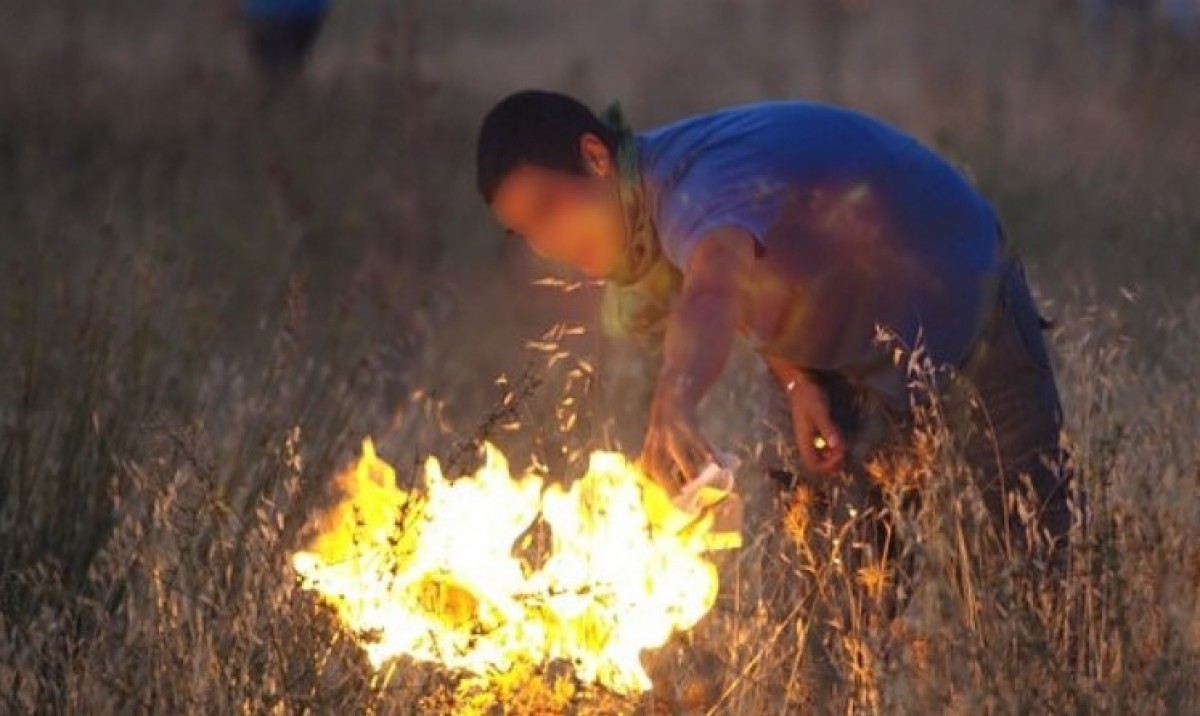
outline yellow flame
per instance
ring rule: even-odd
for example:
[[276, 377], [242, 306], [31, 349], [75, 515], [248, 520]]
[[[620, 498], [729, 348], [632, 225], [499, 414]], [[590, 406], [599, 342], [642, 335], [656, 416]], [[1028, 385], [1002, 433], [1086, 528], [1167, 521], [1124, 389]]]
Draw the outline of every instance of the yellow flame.
[[[504, 456], [491, 443], [485, 446], [485, 464], [473, 475], [447, 481], [436, 459], [425, 462], [423, 491], [398, 488], [393, 468], [377, 456], [369, 439], [359, 460], [336, 478], [345, 499], [320, 519], [317, 536], [292, 561], [305, 586], [323, 595], [348, 627], [363, 635], [362, 645], [375, 668], [400, 655], [482, 675], [506, 671], [519, 662], [545, 663], [559, 658], [572, 664], [578, 679], [624, 693], [648, 690], [651, 683], [639, 659], [642, 651], [662, 646], [674, 631], [690, 629], [709, 611], [717, 595], [718, 577], [707, 551], [740, 546], [740, 535], [714, 531], [711, 514], [689, 515], [676, 510], [665, 492], [619, 453], [592, 452], [586, 474], [566, 489], [554, 484], [545, 489], [541, 478], [532, 474], [513, 479]], [[550, 530], [550, 547], [542, 564], [535, 566], [515, 554], [518, 540], [528, 532], [540, 515]]]

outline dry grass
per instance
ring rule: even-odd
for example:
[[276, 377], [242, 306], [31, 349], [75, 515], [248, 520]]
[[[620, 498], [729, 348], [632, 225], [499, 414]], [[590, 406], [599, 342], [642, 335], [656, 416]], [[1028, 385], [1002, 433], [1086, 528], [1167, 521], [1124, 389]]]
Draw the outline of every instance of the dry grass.
[[[1091, 522], [1078, 530], [1063, 574], [997, 545], [983, 508], [935, 412], [913, 454], [880, 468], [895, 549], [880, 551], [871, 536], [873, 518], [845, 485], [780, 494], [730, 575], [727, 600], [691, 634], [648, 657], [657, 685], [653, 697], [632, 702], [576, 684], [561, 667], [525, 668], [487, 683], [407, 663], [376, 675], [328, 609], [298, 589], [286, 557], [323, 498], [323, 481], [354, 437], [352, 416], [323, 411], [356, 403], [354, 366], [314, 367], [297, 349], [303, 330], [294, 311], [278, 326], [262, 366], [212, 366], [193, 378], [192, 391], [171, 388], [185, 362], [174, 350], [188, 341], [157, 341], [163, 307], [139, 303], [140, 281], [126, 293], [98, 279], [114, 315], [83, 311], [82, 323], [41, 311], [5, 367], [13, 380], [4, 436], [5, 504], [5, 558], [0, 645], [4, 709], [13, 712], [377, 712], [535, 713], [694, 712], [735, 713], [816, 712], [1188, 713], [1200, 706], [1194, 675], [1200, 656], [1200, 550], [1190, 538], [1200, 526], [1196, 375], [1180, 379], [1137, 365], [1120, 343], [1113, 316], [1079, 317], [1059, 340], [1075, 465], [1091, 500]], [[442, 435], [443, 451], [467, 465], [472, 440], [529, 417], [549, 414], [578, 365], [570, 355], [515, 379], [477, 430]], [[596, 441], [586, 432], [544, 422], [521, 432], [535, 437], [528, 449], [569, 473], [573, 451]], [[392, 426], [385, 445], [439, 444], [435, 406], [416, 397]], [[1183, 348], [1200, 343], [1200, 311], [1180, 315], [1174, 340]], [[762, 376], [744, 368], [722, 389], [745, 400]], [[168, 417], [182, 408], [194, 417], [184, 425]], [[920, 485], [919, 508], [906, 498]]]
[[[852, 713], [1192, 713], [1200, 711], [1200, 428], [1200, 299], [1195, 278], [1200, 108], [1189, 51], [1160, 44], [1136, 57], [1039, 2], [981, 18], [946, 0], [912, 3], [863, 3], [856, 14], [811, 14], [765, 0], [695, 14], [673, 1], [611, 3], [586, 23], [550, 2], [424, 6], [420, 72], [393, 45], [413, 29], [396, 26], [383, 2], [337, 16], [308, 85], [264, 107], [221, 28], [196, 7], [178, 14], [115, 1], [109, 14], [82, 12], [83, 31], [62, 37], [54, 4], [19, 1], [5, 9], [26, 31], [0, 51], [0, 480], [0, 712], [5, 713]], [[512, 454], [569, 477], [588, 447], [635, 447], [642, 427], [645, 364], [632, 348], [546, 326], [588, 324], [595, 292], [529, 285], [547, 270], [498, 240], [470, 191], [470, 138], [478, 115], [496, 95], [517, 84], [557, 84], [596, 98], [619, 94], [647, 122], [718, 104], [770, 95], [832, 96], [896, 119], [965, 164], [995, 200], [1061, 327], [1054, 335], [1073, 461], [1092, 508], [1061, 573], [999, 548], [937, 414], [929, 414], [919, 451], [881, 468], [894, 548], [876, 549], [870, 516], [845, 485], [783, 493], [756, 507], [764, 519], [729, 574], [728, 597], [696, 630], [647, 657], [657, 684], [653, 698], [627, 700], [575, 683], [560, 665], [530, 665], [489, 684], [408, 662], [377, 675], [329, 611], [298, 587], [287, 560], [312, 516], [329, 502], [328, 479], [368, 433], [405, 476], [425, 453], [467, 469], [480, 436], [493, 436]], [[764, 375], [742, 354], [705, 408], [704, 422], [717, 443], [757, 452]]]

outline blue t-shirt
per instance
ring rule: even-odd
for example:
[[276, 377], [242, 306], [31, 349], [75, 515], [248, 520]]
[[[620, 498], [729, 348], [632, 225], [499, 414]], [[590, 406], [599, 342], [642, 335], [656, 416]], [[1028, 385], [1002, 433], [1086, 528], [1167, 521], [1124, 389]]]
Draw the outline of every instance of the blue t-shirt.
[[759, 350], [812, 369], [836, 371], [872, 389], [897, 408], [906, 403], [905, 378], [876, 340], [876, 324], [888, 326], [909, 347], [921, 344], [938, 363], [960, 363], [981, 328], [1001, 259], [996, 216], [991, 206], [954, 167], [909, 136], [880, 121], [855, 111], [814, 103], [794, 101], [753, 104], [701, 115], [637, 135], [643, 182], [666, 257], [683, 270], [696, 243], [719, 226], [741, 227], [755, 238], [768, 280], [751, 297], [749, 310], [738, 326]]
[[241, 8], [243, 13], [254, 16], [287, 18], [292, 17], [306, 17], [323, 15], [328, 10], [329, 0], [241, 0]]

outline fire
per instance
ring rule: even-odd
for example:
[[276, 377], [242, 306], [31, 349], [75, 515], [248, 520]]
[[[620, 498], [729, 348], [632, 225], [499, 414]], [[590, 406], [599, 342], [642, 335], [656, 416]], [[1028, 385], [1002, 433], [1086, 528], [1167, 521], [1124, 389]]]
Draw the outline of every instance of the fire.
[[[740, 534], [717, 532], [710, 511], [695, 516], [675, 508], [666, 493], [619, 453], [592, 452], [586, 474], [565, 489], [531, 473], [514, 479], [500, 450], [486, 444], [484, 465], [473, 475], [448, 480], [433, 457], [424, 466], [423, 489], [399, 489], [394, 469], [376, 455], [372, 442], [365, 441], [361, 458], [336, 478], [345, 499], [320, 519], [317, 534], [305, 550], [293, 555], [293, 563], [305, 586], [322, 594], [350, 629], [362, 635], [361, 644], [376, 669], [393, 657], [404, 656], [478, 674], [504, 673], [518, 663], [570, 662], [581, 682], [601, 684], [621, 694], [648, 690], [651, 682], [640, 661], [641, 652], [662, 646], [674, 631], [690, 630], [708, 611], [716, 599], [719, 578], [707, 552], [740, 546]], [[549, 551], [538, 565], [520, 555], [539, 516], [550, 532]]]

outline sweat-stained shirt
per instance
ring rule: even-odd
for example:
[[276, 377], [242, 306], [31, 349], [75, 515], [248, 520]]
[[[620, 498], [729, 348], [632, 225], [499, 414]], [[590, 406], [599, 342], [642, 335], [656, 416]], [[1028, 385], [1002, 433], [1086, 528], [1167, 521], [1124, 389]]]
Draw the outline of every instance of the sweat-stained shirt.
[[636, 135], [644, 191], [667, 259], [685, 272], [692, 248], [717, 227], [741, 227], [756, 239], [758, 258], [770, 275], [759, 297], [753, 290], [739, 329], [759, 352], [792, 361], [805, 368], [837, 372], [873, 392], [896, 410], [908, 405], [904, 371], [893, 364], [888, 351], [876, 341], [876, 325], [887, 326], [909, 348], [921, 344], [936, 363], [960, 364], [983, 325], [1001, 260], [997, 219], [991, 206], [954, 167], [909, 136], [879, 120], [850, 110], [809, 102], [792, 101], [752, 104], [701, 115]]

